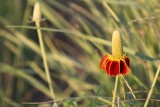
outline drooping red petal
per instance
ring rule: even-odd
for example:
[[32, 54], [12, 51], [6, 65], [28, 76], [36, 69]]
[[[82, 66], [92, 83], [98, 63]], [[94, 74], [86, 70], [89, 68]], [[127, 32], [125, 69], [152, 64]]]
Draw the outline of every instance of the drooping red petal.
[[130, 69], [127, 65], [126, 68], [126, 73], [124, 74], [129, 74], [130, 70]]
[[117, 76], [120, 72], [120, 61], [118, 60], [112, 60], [112, 62], [110, 66], [109, 71], [110, 72], [109, 75], [113, 76]]
[[127, 65], [124, 60], [120, 60], [120, 72], [123, 76], [124, 75], [128, 73], [127, 66]]
[[130, 69], [130, 61], [128, 57], [126, 55], [124, 58], [125, 62]]
[[130, 71], [130, 61], [128, 57], [126, 55], [125, 57], [125, 62], [127, 66], [126, 69], [126, 73], [127, 75]]
[[112, 61], [113, 60], [109, 59], [108, 60], [106, 63], [106, 70], [107, 74], [111, 75], [110, 74], [110, 67], [112, 63]]
[[109, 56], [107, 53], [105, 56], [103, 56], [100, 62], [100, 69], [105, 70], [106, 66], [107, 58], [108, 60]]
[[128, 74], [130, 71], [130, 62], [128, 57], [126, 55], [123, 61], [122, 59], [120, 62], [120, 73], [123, 75]]

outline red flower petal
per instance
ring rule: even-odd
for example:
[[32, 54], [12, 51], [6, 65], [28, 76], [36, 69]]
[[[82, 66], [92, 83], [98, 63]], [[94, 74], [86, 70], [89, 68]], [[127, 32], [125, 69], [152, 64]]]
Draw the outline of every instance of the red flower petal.
[[108, 60], [106, 63], [106, 71], [110, 76], [110, 67], [112, 63], [112, 61], [113, 60], [109, 59]]
[[128, 74], [130, 71], [130, 69], [127, 65], [126, 68], [126, 73], [124, 74]]
[[110, 66], [109, 71], [110, 72], [109, 75], [117, 76], [120, 72], [120, 61], [118, 60], [112, 60], [112, 62]]
[[127, 72], [129, 72], [127, 68], [128, 68], [127, 64], [123, 61], [125, 60], [120, 60], [120, 72], [122, 75], [127, 74], [129, 73]]
[[130, 69], [130, 61], [128, 57], [126, 55], [124, 58], [125, 62]]
[[124, 75], [129, 73], [130, 71], [130, 61], [128, 57], [127, 56], [123, 56], [125, 57], [121, 59], [115, 58], [111, 58], [113, 57], [107, 54], [104, 56], [103, 56], [100, 62], [100, 67], [101, 69], [106, 71], [108, 75], [113, 76], [118, 76], [116, 75], [120, 74]]
[[104, 56], [103, 56], [100, 62], [100, 69], [105, 70], [106, 66], [106, 63], [109, 57], [109, 55], [107, 54]]
[[126, 55], [125, 57], [126, 69], [126, 73], [124, 74], [128, 74], [130, 71], [130, 61], [128, 57]]

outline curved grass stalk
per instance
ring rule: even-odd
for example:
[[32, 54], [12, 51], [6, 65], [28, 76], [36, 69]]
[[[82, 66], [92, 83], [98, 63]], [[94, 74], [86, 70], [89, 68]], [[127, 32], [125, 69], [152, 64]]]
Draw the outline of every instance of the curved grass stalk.
[[151, 88], [148, 95], [144, 105], [144, 107], [147, 107], [149, 102], [149, 100], [153, 92], [153, 90], [155, 86], [156, 82], [158, 78], [158, 76], [160, 72], [160, 65], [159, 65], [155, 75], [155, 77], [151, 86]]
[[136, 99], [136, 97], [128, 83], [125, 79], [123, 75], [120, 76], [124, 79], [124, 81], [129, 89], [134, 99]]

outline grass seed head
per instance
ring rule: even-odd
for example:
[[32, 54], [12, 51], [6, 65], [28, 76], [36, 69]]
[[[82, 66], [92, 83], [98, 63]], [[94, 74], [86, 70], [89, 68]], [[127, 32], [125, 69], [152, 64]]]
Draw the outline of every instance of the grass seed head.
[[33, 14], [33, 16], [32, 21], [36, 21], [39, 20], [40, 22], [41, 18], [41, 7], [39, 2], [37, 2], [34, 7]]

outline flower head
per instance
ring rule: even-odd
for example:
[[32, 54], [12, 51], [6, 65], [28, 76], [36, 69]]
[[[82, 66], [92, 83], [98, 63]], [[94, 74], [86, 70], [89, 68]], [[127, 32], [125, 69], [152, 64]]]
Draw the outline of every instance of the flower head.
[[108, 54], [104, 55], [101, 60], [100, 63], [100, 69], [104, 70], [106, 71], [108, 75], [113, 76], [118, 76], [116, 75], [120, 74], [124, 75], [129, 73], [130, 71], [130, 62], [128, 57], [124, 54], [123, 53], [122, 37], [121, 33], [119, 32], [121, 31], [115, 30], [112, 35], [112, 55]]
[[33, 21], [38, 21], [36, 20], [40, 21], [41, 19], [41, 7], [39, 2], [37, 2], [34, 7], [33, 14], [32, 22]]

